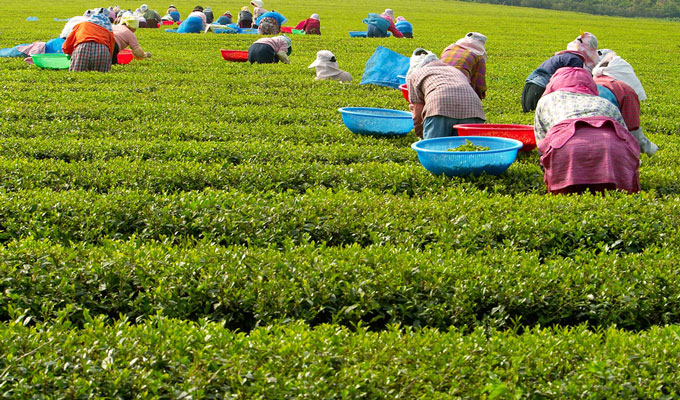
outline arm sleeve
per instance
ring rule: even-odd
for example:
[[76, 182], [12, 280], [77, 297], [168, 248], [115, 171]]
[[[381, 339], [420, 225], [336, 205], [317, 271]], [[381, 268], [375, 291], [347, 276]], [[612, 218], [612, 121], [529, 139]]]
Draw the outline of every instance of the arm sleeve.
[[537, 145], [544, 139], [547, 133], [547, 130], [541, 119], [539, 115], [539, 110], [537, 109], [535, 113], [534, 124], [534, 132], [535, 138]]
[[296, 25], [294, 29], [301, 30], [303, 30], [305, 28], [307, 21], [308, 20], [304, 20], [302, 21], [301, 21]]
[[424, 95], [420, 92], [420, 84], [413, 79], [407, 79], [407, 86], [409, 98], [409, 103], [414, 104], [423, 104], [425, 103], [424, 99]]
[[146, 54], [145, 53], [142, 49], [143, 48], [139, 47], [135, 49], [132, 49], [132, 52], [135, 57], [135, 58], [140, 59], [146, 58]]
[[571, 56], [565, 66], [570, 67], [574, 67], [583, 68], [583, 62], [580, 57], [576, 56], [572, 57]]
[[72, 54], [74, 50], [75, 44], [76, 33], [78, 28], [78, 25], [76, 25], [66, 39], [62, 46], [62, 49], [63, 53], [68, 54]]
[[396, 38], [402, 38], [404, 37], [402, 33], [397, 29], [394, 23], [395, 22], [390, 21], [390, 26], [388, 29], [393, 35]]
[[286, 51], [281, 51], [275, 54], [277, 55], [277, 56], [281, 62], [288, 64], [290, 63], [290, 61], [286, 53]]
[[658, 146], [652, 142], [647, 138], [639, 127], [634, 130], [630, 130], [630, 133], [635, 137], [639, 144], [641, 152], [651, 156], [658, 150]]
[[476, 77], [474, 85], [475, 92], [476, 92], [480, 99], [484, 99], [486, 95], [487, 85], [486, 87], [485, 75], [486, 71], [485, 64], [485, 60], [480, 57], [477, 64], [477, 70], [475, 74]]
[[422, 115], [424, 104], [419, 104], [409, 103], [409, 109], [411, 112], [414, 125], [414, 129], [417, 137], [422, 138], [423, 136], [423, 120]]
[[110, 49], [110, 55], [113, 56], [115, 46], [116, 42], [115, 43], [115, 38], [112, 32], [109, 32], [110, 40], [109, 51]]
[[136, 36], [133, 32], [129, 32], [132, 34], [128, 37], [128, 43], [130, 48], [133, 52], [138, 49], [141, 50], [141, 47]]

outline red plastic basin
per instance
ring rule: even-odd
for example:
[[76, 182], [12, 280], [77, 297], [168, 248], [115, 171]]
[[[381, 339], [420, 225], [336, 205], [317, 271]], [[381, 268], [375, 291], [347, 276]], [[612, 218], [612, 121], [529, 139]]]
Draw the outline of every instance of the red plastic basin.
[[172, 25], [176, 22], [172, 21], [163, 20], [162, 22], [161, 20], [162, 25]]
[[128, 49], [125, 49], [118, 52], [117, 56], [117, 60], [118, 64], [127, 64], [131, 62], [134, 57], [132, 51]]
[[406, 84], [403, 84], [399, 85], [399, 88], [402, 92], [403, 96], [407, 102], [409, 101], [409, 97], [407, 85]]
[[228, 61], [240, 62], [244, 62], [248, 61], [248, 51], [236, 50], [232, 50], [220, 49], [223, 58]]
[[283, 33], [292, 33], [292, 29], [294, 29], [291, 27], [280, 27], [280, 32]]
[[523, 143], [523, 147], [519, 151], [528, 152], [536, 148], [534, 132], [534, 127], [530, 125], [502, 124], [457, 124], [453, 126], [457, 131], [459, 136], [486, 136], [501, 137], [519, 140]]

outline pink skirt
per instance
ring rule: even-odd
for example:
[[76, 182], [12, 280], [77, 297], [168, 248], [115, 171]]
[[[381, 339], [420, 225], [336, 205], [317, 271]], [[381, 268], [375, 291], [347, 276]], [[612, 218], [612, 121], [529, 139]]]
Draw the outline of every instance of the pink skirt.
[[604, 116], [563, 121], [552, 128], [538, 147], [542, 154], [540, 161], [545, 170], [544, 180], [550, 193], [570, 193], [588, 191], [600, 191], [614, 189], [634, 193], [640, 190], [638, 167], [639, 167], [639, 146], [633, 136], [622, 126], [615, 121]]

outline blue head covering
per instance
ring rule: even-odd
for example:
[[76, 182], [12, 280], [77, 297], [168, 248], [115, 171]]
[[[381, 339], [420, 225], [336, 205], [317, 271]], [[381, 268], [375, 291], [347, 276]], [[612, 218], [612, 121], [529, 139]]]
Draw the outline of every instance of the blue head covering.
[[108, 30], [108, 31], [112, 31], [112, 27], [111, 22], [108, 16], [108, 15], [103, 14], [99, 13], [98, 14], [94, 14], [86, 21], [93, 23], [102, 27]]
[[274, 11], [270, 11], [263, 14], [259, 17], [256, 20], [256, 24], [260, 23], [261, 19], [268, 17], [274, 18], [279, 24], [279, 26], [282, 26], [288, 20], [283, 15], [279, 13]]

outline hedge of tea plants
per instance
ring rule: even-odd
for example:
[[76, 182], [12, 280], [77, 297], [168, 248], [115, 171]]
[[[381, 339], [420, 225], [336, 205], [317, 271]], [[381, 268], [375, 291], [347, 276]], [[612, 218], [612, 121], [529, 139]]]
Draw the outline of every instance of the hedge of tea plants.
[[[19, 59], [0, 58], [0, 356], [0, 398], [600, 398], [673, 398], [679, 393], [677, 372], [680, 283], [676, 270], [680, 240], [680, 166], [678, 144], [677, 62], [680, 33], [674, 21], [619, 18], [441, 0], [423, 4], [398, 0], [382, 4], [269, 0], [265, 6], [285, 14], [291, 26], [315, 13], [321, 14], [322, 36], [292, 35], [291, 64], [253, 65], [223, 61], [219, 49], [246, 49], [258, 36], [227, 34], [178, 35], [161, 29], [138, 29], [138, 40], [153, 58], [115, 67], [108, 74], [42, 70]], [[438, 52], [471, 30], [488, 35], [487, 97], [483, 102], [489, 123], [533, 124], [533, 114], [522, 114], [519, 101], [524, 79], [537, 65], [577, 36], [580, 30], [594, 32], [603, 48], [614, 49], [634, 66], [650, 98], [642, 103], [642, 129], [662, 149], [652, 157], [641, 157], [641, 194], [547, 196], [537, 152], [525, 153], [501, 176], [447, 178], [427, 173], [410, 147], [416, 135], [387, 139], [353, 134], [344, 127], [337, 107], [354, 106], [409, 109], [399, 90], [359, 83], [366, 61], [379, 44], [407, 56], [418, 46]], [[0, 18], [0, 48], [54, 38], [62, 30], [64, 19], [102, 5], [79, 0], [63, 4], [10, 0]], [[361, 19], [388, 6], [414, 24], [415, 39], [350, 39], [348, 31], [366, 29]], [[319, 49], [333, 50], [341, 67], [354, 75], [353, 84], [317, 81], [309, 65]], [[229, 9], [234, 15], [244, 3], [207, 3], [217, 14]], [[184, 16], [197, 4], [180, 1], [175, 4]], [[167, 4], [147, 3], [162, 13]]]

